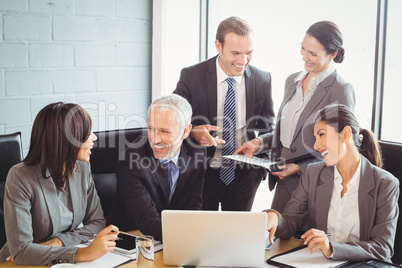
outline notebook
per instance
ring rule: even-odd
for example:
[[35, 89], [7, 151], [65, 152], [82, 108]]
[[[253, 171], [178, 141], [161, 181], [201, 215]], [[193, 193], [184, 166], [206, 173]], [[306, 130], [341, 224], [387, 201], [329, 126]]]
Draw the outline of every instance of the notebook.
[[163, 210], [162, 216], [163, 256], [165, 265], [186, 266], [260, 267], [264, 266], [265, 254], [266, 213], [262, 212], [193, 211], [183, 210]]
[[346, 263], [346, 261], [336, 261], [328, 259], [324, 256], [320, 250], [317, 250], [312, 253], [310, 251], [306, 246], [301, 246], [294, 249], [292, 249], [283, 253], [272, 256], [271, 258], [267, 260], [267, 263], [275, 266], [282, 267], [312, 268], [337, 267], [341, 267], [341, 265]]
[[226, 155], [222, 156], [222, 157], [250, 164], [256, 166], [260, 166], [265, 168], [269, 170], [269, 172], [275, 172], [280, 170], [278, 166], [283, 165], [287, 163], [296, 163], [308, 160], [314, 158], [314, 155], [308, 153], [304, 155], [277, 162], [273, 161], [270, 160], [266, 158], [262, 158], [254, 156], [250, 158], [244, 155]]

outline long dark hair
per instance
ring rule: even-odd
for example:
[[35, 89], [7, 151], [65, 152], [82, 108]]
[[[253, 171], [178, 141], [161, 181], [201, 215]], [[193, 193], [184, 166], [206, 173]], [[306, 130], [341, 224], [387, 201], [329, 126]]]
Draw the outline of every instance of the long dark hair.
[[366, 129], [360, 128], [357, 120], [355, 116], [351, 110], [346, 106], [342, 104], [333, 104], [325, 107], [318, 112], [315, 118], [315, 122], [320, 121], [324, 122], [332, 127], [339, 133], [348, 125], [352, 130], [353, 139], [360, 153], [366, 157], [371, 163], [379, 167], [382, 167], [382, 155], [380, 147], [372, 131]]
[[344, 58], [345, 51], [343, 47], [343, 40], [342, 35], [337, 25], [330, 21], [321, 21], [317, 22], [310, 26], [306, 33], [307, 34], [313, 37], [324, 47], [328, 54], [333, 54], [331, 53], [337, 52], [337, 56], [333, 60], [337, 63], [341, 63]]
[[83, 142], [87, 140], [91, 133], [92, 123], [90, 116], [82, 107], [76, 104], [59, 102], [49, 104], [40, 111], [36, 117], [32, 128], [30, 146], [28, 154], [24, 160], [25, 165], [35, 165], [39, 164], [41, 173], [44, 178], [51, 176], [57, 188], [62, 189], [65, 180], [73, 174], [80, 148]]

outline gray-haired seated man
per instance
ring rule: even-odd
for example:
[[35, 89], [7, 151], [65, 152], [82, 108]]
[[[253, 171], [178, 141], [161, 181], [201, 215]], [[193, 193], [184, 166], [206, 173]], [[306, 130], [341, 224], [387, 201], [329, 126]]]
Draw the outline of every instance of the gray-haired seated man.
[[147, 137], [140, 136], [137, 140], [130, 144], [117, 163], [117, 185], [118, 201], [107, 221], [114, 224], [122, 230], [128, 231], [138, 229], [144, 234], [151, 235], [157, 240], [162, 241], [161, 213], [164, 209], [187, 210], [202, 210], [202, 198], [206, 165], [206, 150], [188, 137], [191, 127], [192, 108], [185, 98], [175, 94], [160, 97], [153, 101], [148, 110], [148, 133]]

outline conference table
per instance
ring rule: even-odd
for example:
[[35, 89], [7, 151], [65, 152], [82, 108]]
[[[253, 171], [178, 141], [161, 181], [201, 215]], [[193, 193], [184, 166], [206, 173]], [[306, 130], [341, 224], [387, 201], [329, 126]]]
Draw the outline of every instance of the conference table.
[[[265, 260], [276, 254], [280, 253], [285, 251], [302, 245], [303, 243], [301, 240], [293, 238], [286, 240], [277, 240], [269, 251], [267, 249], [265, 252]], [[166, 268], [170, 267], [171, 268], [176, 266], [168, 266], [164, 265], [163, 260], [163, 249], [162, 251], [156, 252], [154, 256], [154, 268], [161, 268], [166, 267]], [[28, 267], [32, 268], [37, 267], [49, 267], [47, 266], [36, 266], [18, 265], [12, 262], [0, 262], [0, 268], [10, 268], [23, 267], [28, 268]], [[127, 268], [137, 268], [136, 261], [133, 261], [118, 267]], [[141, 232], [138, 230], [129, 232], [136, 235], [141, 235]], [[271, 265], [265, 264], [265, 267], [272, 267]]]

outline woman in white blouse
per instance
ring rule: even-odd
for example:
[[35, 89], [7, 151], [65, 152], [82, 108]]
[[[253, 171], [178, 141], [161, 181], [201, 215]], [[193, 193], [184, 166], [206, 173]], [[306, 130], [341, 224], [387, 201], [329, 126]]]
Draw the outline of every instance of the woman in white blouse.
[[268, 221], [267, 228], [270, 233], [271, 242], [274, 236], [285, 239], [293, 235], [303, 220], [307, 220], [311, 228], [302, 235], [305, 244], [312, 252], [320, 249], [325, 257], [337, 260], [359, 261], [372, 258], [388, 261], [392, 258], [398, 215], [399, 181], [390, 173], [380, 168], [382, 164], [381, 153], [372, 131], [360, 129], [354, 114], [345, 105], [330, 105], [319, 111], [315, 120], [314, 131], [315, 142], [314, 147], [323, 157], [324, 162], [313, 163], [308, 166], [290, 200], [287, 204], [283, 213], [272, 210], [267, 210]]

